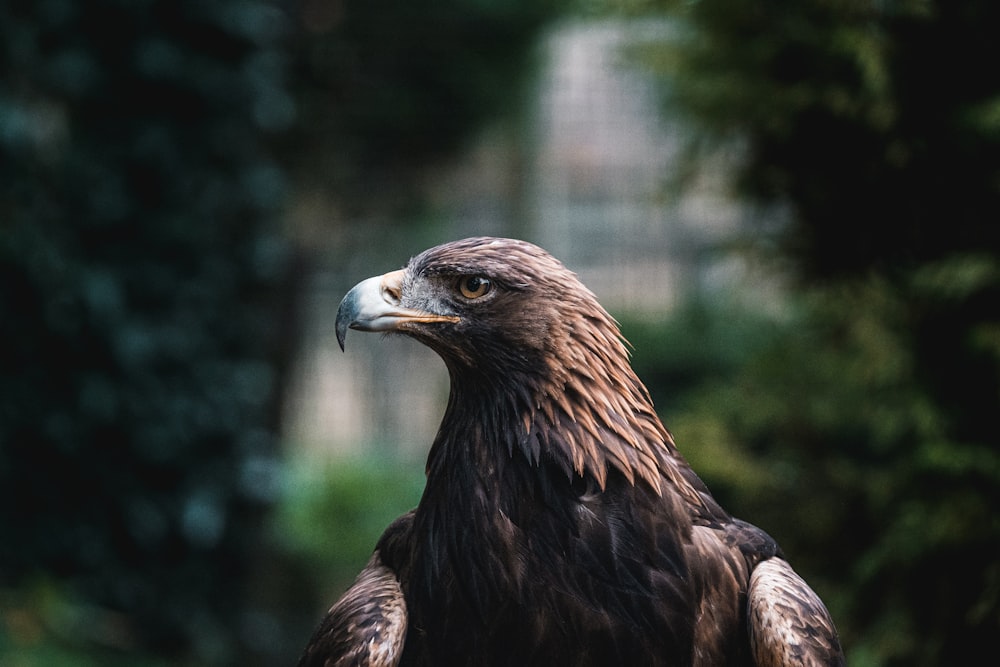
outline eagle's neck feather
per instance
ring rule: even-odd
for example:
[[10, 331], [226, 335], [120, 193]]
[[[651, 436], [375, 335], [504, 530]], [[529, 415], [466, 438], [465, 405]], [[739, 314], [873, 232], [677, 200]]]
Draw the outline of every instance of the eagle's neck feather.
[[450, 364], [451, 390], [445, 416], [428, 458], [426, 490], [415, 515], [414, 535], [421, 535], [412, 564], [417, 572], [407, 593], [426, 604], [416, 603], [414, 609], [436, 609], [443, 599], [458, 605], [484, 626], [509, 603], [547, 594], [537, 581], [559, 582], [563, 594], [585, 598], [587, 594], [546, 567], [557, 567], [579, 530], [604, 531], [598, 543], [611, 545], [616, 521], [593, 520], [602, 504], [616, 508], [626, 495], [630, 506], [642, 505], [663, 524], [659, 530], [683, 535], [690, 529], [690, 514], [682, 508], [709, 503], [710, 495], [675, 449], [671, 437], [655, 413], [649, 394], [629, 365], [627, 351], [612, 323], [598, 330], [592, 324], [565, 327], [565, 335], [533, 363], [506, 363], [503, 371]]
[[630, 484], [646, 485], [657, 494], [675, 493], [696, 504], [702, 503], [700, 491], [692, 486], [692, 474], [656, 413], [648, 391], [630, 367], [628, 351], [614, 321], [604, 312], [563, 328], [551, 341], [548, 352], [535, 363], [502, 372], [479, 372], [451, 367], [451, 393], [442, 425], [428, 459], [428, 476], [441, 469], [443, 477], [467, 462], [489, 477], [520, 459], [535, 467], [551, 465], [562, 469], [568, 479], [592, 478], [603, 491], [611, 469], [621, 473]]

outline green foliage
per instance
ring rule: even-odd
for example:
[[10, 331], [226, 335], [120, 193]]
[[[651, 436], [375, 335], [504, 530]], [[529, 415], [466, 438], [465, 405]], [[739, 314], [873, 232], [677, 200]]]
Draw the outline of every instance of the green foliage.
[[1000, 251], [1000, 228], [991, 214], [1000, 208], [1000, 119], [996, 112], [1000, 91], [1000, 71], [986, 66], [1000, 58], [1000, 44], [981, 27], [1000, 20], [1000, 6], [990, 0], [893, 2], [797, 0], [661, 2], [640, 3], [645, 10], [667, 10], [679, 26], [673, 39], [642, 48], [644, 60], [664, 75], [665, 104], [674, 113], [683, 113], [703, 131], [693, 135], [692, 151], [721, 140], [738, 142], [745, 150], [738, 176], [745, 195], [792, 205], [796, 220], [781, 240], [803, 276], [820, 279], [940, 259], [950, 252]]
[[402, 0], [351, 0], [320, 7], [314, 2], [302, 12], [295, 42], [295, 78], [303, 116], [301, 134], [293, 135], [288, 146], [300, 180], [336, 187], [345, 205], [378, 204], [407, 195], [405, 185], [417, 175], [413, 168], [452, 155], [484, 122], [516, 109], [534, 54], [534, 42], [542, 27], [570, 2], [563, 0], [440, 0], [426, 4]]
[[273, 518], [272, 535], [281, 550], [298, 560], [306, 568], [313, 593], [319, 595], [318, 604], [329, 605], [353, 580], [368, 560], [381, 534], [393, 520], [416, 506], [423, 490], [424, 478], [422, 465], [406, 465], [396, 461], [379, 461], [367, 459], [358, 461], [340, 460], [322, 467], [302, 460], [291, 468], [289, 488]]
[[[242, 578], [255, 545], [261, 513], [270, 501], [279, 372], [280, 318], [273, 299], [284, 271], [284, 247], [270, 224], [283, 202], [284, 173], [268, 155], [265, 135], [288, 121], [273, 111], [287, 100], [281, 68], [271, 67], [282, 19], [268, 3], [216, 1], [56, 2], [0, 4], [0, 489], [0, 589], [16, 591], [42, 578], [83, 617], [80, 625], [115, 618], [128, 652], [154, 651], [169, 659], [224, 663], [238, 652]], [[57, 626], [45, 634], [60, 644], [45, 656], [94, 654], [93, 662], [109, 660], [99, 640]], [[25, 606], [3, 600], [0, 615], [15, 618]], [[11, 656], [0, 653], [0, 662], [16, 664], [23, 645]]]
[[620, 318], [621, 329], [633, 352], [632, 363], [650, 389], [655, 404], [660, 411], [669, 414], [683, 405], [684, 397], [694, 388], [711, 379], [729, 377], [771, 340], [779, 325], [777, 319], [719, 299], [704, 299], [686, 303], [663, 319], [653, 320], [625, 316]]
[[118, 613], [108, 609], [95, 607], [87, 601], [68, 597], [64, 588], [51, 581], [36, 580], [16, 592], [0, 590], [0, 657], [5, 665], [13, 667], [165, 667], [168, 663], [161, 659], [136, 655], [130, 651], [131, 639], [129, 629]]

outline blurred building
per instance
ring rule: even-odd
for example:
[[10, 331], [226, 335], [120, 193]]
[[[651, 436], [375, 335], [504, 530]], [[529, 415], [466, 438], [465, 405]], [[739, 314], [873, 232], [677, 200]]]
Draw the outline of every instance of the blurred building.
[[456, 168], [433, 176], [428, 191], [446, 220], [424, 243], [404, 249], [391, 245], [385, 234], [358, 226], [354, 238], [340, 240], [350, 251], [317, 277], [311, 292], [302, 356], [286, 411], [287, 441], [321, 457], [377, 452], [423, 459], [441, 418], [448, 390], [444, 365], [433, 353], [410, 340], [352, 333], [348, 338], [347, 354], [339, 352], [334, 336], [334, 316], [341, 296], [358, 280], [402, 266], [408, 256], [436, 243], [478, 234], [522, 237], [543, 246], [579, 274], [613, 315], [660, 317], [692, 291], [729, 290], [746, 278], [745, 267], [714, 250], [743, 226], [747, 213], [724, 195], [724, 174], [705, 174], [681, 196], [674, 196], [668, 182], [678, 162], [683, 124], [664, 120], [655, 79], [627, 55], [633, 46], [669, 35], [670, 25], [660, 22], [604, 21], [566, 24], [551, 32], [544, 45], [544, 65], [523, 123], [513, 131], [508, 125], [489, 130]]

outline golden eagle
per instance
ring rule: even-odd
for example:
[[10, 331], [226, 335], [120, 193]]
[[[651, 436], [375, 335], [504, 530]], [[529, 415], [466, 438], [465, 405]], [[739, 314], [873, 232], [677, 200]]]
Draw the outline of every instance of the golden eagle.
[[392, 523], [381, 537], [367, 566], [323, 619], [300, 659], [300, 667], [363, 665], [651, 665], [812, 666], [845, 664], [836, 631], [824, 604], [791, 567], [770, 535], [727, 514], [684, 460], [654, 410], [649, 394], [634, 372], [616, 323], [575, 275], [545, 251], [524, 241], [481, 237], [444, 244], [417, 255], [402, 269], [358, 283], [342, 300], [335, 325], [341, 348], [347, 329], [408, 334], [440, 354], [448, 369], [451, 387], [445, 415], [427, 458], [425, 490], [417, 507]]

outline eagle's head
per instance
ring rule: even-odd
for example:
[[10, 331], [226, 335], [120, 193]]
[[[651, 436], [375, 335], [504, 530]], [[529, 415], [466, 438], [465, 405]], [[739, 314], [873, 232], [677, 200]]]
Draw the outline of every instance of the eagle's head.
[[479, 236], [438, 246], [413, 257], [405, 268], [360, 282], [344, 297], [337, 315], [337, 336], [342, 348], [348, 327], [364, 331], [397, 332], [411, 336], [439, 353], [453, 373], [493, 379], [514, 375], [529, 376], [556, 371], [580, 365], [594, 365], [590, 355], [612, 356], [627, 366], [627, 351], [614, 321], [573, 273], [547, 252], [525, 241]]
[[662, 469], [674, 446], [654, 410], [647, 391], [631, 369], [627, 349], [616, 323], [575, 275], [542, 248], [519, 240], [479, 237], [439, 245], [412, 258], [405, 268], [359, 282], [343, 299], [336, 320], [337, 337], [342, 347], [347, 330], [406, 333], [434, 350], [444, 359], [451, 377], [451, 398], [439, 439], [477, 427], [489, 418], [488, 436], [501, 450], [520, 451], [533, 463], [547, 457], [560, 463], [570, 475], [590, 473], [603, 487], [609, 466], [617, 468], [631, 481], [642, 478], [659, 491]]

